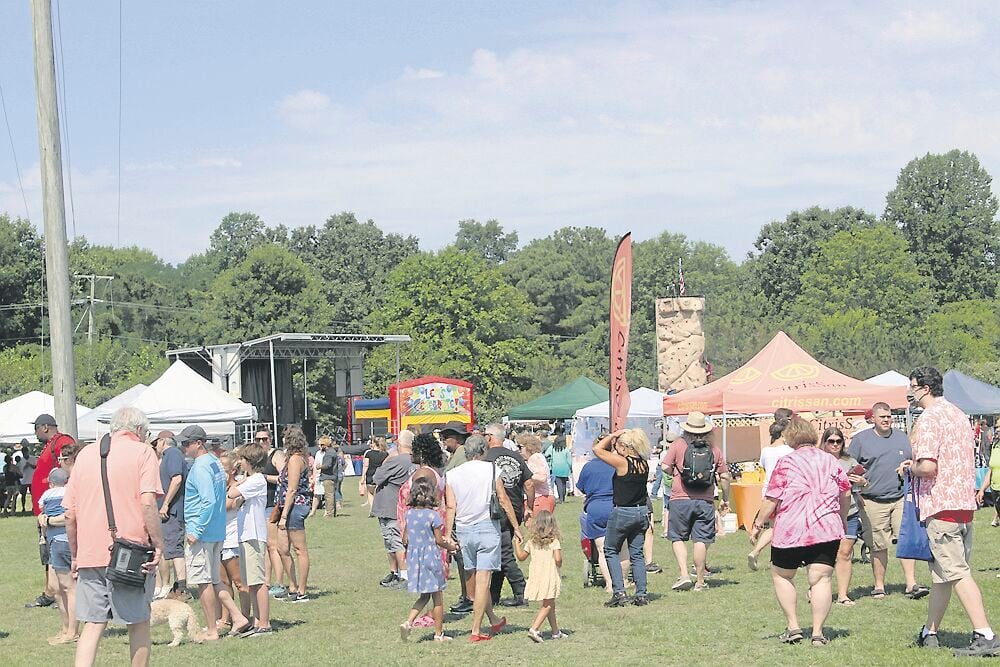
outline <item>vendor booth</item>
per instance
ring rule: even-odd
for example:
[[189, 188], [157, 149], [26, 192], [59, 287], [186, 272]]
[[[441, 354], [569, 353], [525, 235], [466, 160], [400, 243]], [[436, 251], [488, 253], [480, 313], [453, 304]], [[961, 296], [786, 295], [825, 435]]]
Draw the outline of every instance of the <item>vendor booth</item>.
[[[0, 403], [0, 443], [7, 444], [19, 443], [22, 439], [26, 439], [31, 443], [38, 442], [35, 434], [34, 421], [41, 414], [55, 415], [54, 400], [52, 395], [39, 391], [32, 391]], [[77, 404], [76, 409], [78, 417], [85, 415], [89, 412], [90, 408]]]
[[98, 415], [112, 413], [119, 408], [130, 405], [148, 388], [146, 384], [138, 384], [121, 393], [96, 407], [82, 416], [78, 414], [77, 427], [78, 439], [85, 442], [98, 439], [99, 434], [108, 431], [105, 426], [103, 431], [98, 419]]
[[[648, 388], [640, 387], [630, 392], [631, 403], [624, 428], [640, 428], [645, 431], [651, 442], [655, 443], [661, 440], [664, 420], [662, 413], [664, 394]], [[575, 456], [584, 455], [589, 452], [595, 440], [602, 431], [607, 431], [609, 427], [609, 419], [610, 401], [607, 400], [576, 411], [574, 418], [573, 439]]]
[[1000, 415], [1000, 388], [971, 377], [956, 370], [949, 370], [943, 375], [944, 385], [944, 395], [946, 399], [960, 408], [969, 415]]
[[567, 384], [524, 404], [511, 408], [508, 413], [508, 419], [513, 421], [570, 419], [574, 417], [576, 411], [591, 406], [600, 401], [607, 401], [609, 397], [609, 388], [582, 376]]
[[391, 429], [394, 434], [415, 425], [419, 428], [441, 426], [451, 421], [458, 421], [467, 425], [474, 424], [474, 393], [472, 384], [461, 380], [432, 376], [428, 376], [389, 385], [389, 404]]

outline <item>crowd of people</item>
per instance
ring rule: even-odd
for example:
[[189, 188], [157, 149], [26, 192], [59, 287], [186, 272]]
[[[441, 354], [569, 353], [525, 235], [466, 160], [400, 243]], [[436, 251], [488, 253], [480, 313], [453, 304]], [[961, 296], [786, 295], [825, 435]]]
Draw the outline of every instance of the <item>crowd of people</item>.
[[[711, 584], [708, 554], [729, 506], [731, 471], [706, 415], [692, 411], [677, 432], [667, 431], [657, 452], [642, 428], [603, 434], [572, 484], [572, 459], [561, 427], [543, 438], [493, 423], [481, 429], [454, 421], [433, 432], [400, 431], [391, 443], [376, 437], [366, 444], [340, 446], [324, 435], [312, 454], [302, 428], [286, 426], [277, 444], [269, 430], [259, 430], [248, 444], [224, 451], [197, 425], [149, 436], [149, 422], [139, 410], [124, 407], [113, 415], [108, 437], [83, 447], [59, 431], [51, 415], [39, 415], [35, 425], [42, 452], [35, 458], [23, 444], [3, 462], [21, 475], [4, 492], [23, 499], [24, 471], [32, 466], [30, 486], [45, 574], [45, 591], [28, 606], [58, 606], [62, 623], [51, 644], [76, 643], [77, 664], [93, 664], [106, 625], [113, 617], [127, 626], [133, 664], [149, 663], [151, 607], [160, 599], [189, 603], [195, 591], [206, 624], [197, 641], [269, 636], [271, 602], [309, 603], [310, 557], [305, 524], [322, 509], [324, 518], [337, 516], [342, 508], [342, 483], [352, 455], [363, 461], [357, 490], [378, 526], [389, 569], [378, 585], [418, 595], [399, 628], [405, 641], [415, 628], [433, 628], [433, 641], [446, 642], [444, 593], [453, 567], [462, 590], [449, 611], [469, 616], [472, 643], [485, 642], [508, 627], [499, 609], [539, 605], [526, 636], [535, 643], [565, 638], [555, 612], [561, 586], [562, 536], [554, 511], [573, 489], [584, 496], [579, 534], [594, 545], [611, 607], [649, 605], [647, 573], [661, 570], [652, 560], [654, 500], [663, 492], [662, 536], [670, 541], [678, 571], [671, 591], [706, 591]], [[780, 640], [793, 644], [807, 639], [797, 616], [797, 571], [804, 567], [812, 620], [810, 642], [817, 647], [829, 643], [822, 627], [833, 605], [854, 606], [850, 586], [856, 543], [868, 544], [874, 580], [871, 599], [884, 599], [889, 551], [904, 530], [904, 515], [915, 505], [930, 549], [930, 589], [919, 584], [915, 559], [900, 559], [907, 599], [929, 598], [928, 615], [916, 643], [932, 649], [953, 590], [972, 622], [973, 640], [959, 655], [999, 655], [1000, 648], [970, 569], [973, 511], [999, 486], [1000, 453], [989, 457], [991, 472], [977, 484], [973, 424], [944, 397], [940, 373], [928, 366], [911, 372], [909, 400], [919, 417], [909, 434], [895, 427], [890, 406], [878, 402], [870, 412], [870, 425], [847, 437], [837, 426], [818, 433], [811, 423], [787, 410], [777, 411], [759, 462], [765, 472], [761, 507], [751, 526], [748, 568], [757, 571], [768, 548], [775, 596], [786, 621]], [[501, 599], [505, 581], [512, 595]], [[519, 563], [530, 559], [527, 576]]]

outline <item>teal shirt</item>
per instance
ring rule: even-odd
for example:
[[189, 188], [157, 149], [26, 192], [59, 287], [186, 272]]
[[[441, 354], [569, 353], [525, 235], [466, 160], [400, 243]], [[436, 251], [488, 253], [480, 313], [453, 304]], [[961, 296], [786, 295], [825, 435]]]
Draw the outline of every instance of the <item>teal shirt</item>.
[[205, 542], [224, 542], [226, 535], [226, 484], [227, 476], [218, 459], [213, 454], [209, 453], [196, 458], [189, 472], [185, 484], [184, 507], [185, 533]]
[[570, 477], [572, 469], [572, 455], [570, 447], [566, 446], [561, 450], [552, 449], [552, 462], [551, 466], [552, 474], [557, 477]]

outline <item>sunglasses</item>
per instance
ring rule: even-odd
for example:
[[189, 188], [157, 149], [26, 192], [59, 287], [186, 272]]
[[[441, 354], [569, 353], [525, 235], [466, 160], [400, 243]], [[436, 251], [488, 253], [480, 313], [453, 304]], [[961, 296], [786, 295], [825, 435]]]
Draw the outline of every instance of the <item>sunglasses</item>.
[[836, 445], [843, 444], [843, 439], [833, 438], [828, 438], [826, 441], [827, 444], [834, 444]]
[[256, 442], [265, 442], [270, 441], [270, 437], [258, 437], [253, 440]]

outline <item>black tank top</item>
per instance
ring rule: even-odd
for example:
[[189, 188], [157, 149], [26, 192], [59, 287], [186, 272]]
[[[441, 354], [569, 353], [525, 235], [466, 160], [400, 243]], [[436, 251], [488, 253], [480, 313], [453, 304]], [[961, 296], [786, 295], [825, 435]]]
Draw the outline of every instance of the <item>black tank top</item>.
[[[273, 457], [278, 450], [276, 449], [271, 451], [267, 457], [265, 466], [262, 472], [265, 476], [278, 475], [280, 471], [276, 467], [273, 462]], [[278, 484], [267, 481], [267, 507], [272, 507], [276, 504], [274, 500]]]
[[627, 507], [646, 506], [648, 502], [647, 481], [649, 470], [648, 462], [642, 459], [634, 457], [626, 457], [627, 465], [627, 473], [621, 477], [616, 470], [612, 480], [613, 488], [613, 504], [617, 507]]

